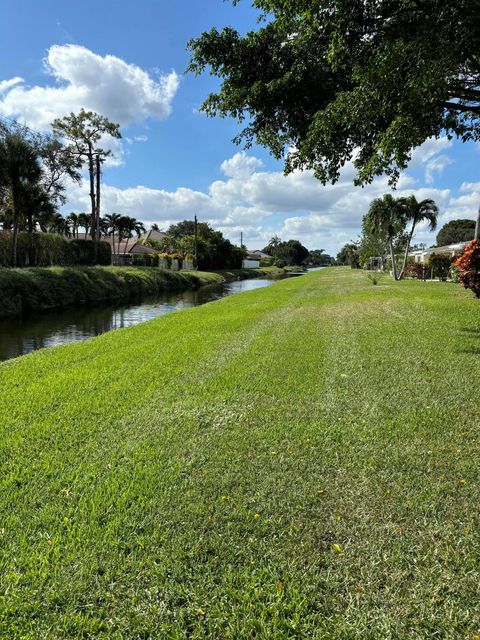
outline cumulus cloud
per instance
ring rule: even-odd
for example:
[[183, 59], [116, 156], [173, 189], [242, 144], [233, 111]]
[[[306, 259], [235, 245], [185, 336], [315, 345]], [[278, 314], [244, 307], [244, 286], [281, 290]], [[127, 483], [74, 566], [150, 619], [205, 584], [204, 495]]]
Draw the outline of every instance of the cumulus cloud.
[[[103, 212], [117, 212], [136, 217], [147, 223], [157, 222], [163, 229], [173, 222], [195, 215], [219, 228], [236, 243], [242, 230], [249, 247], [262, 248], [275, 232], [285, 239], [297, 238], [310, 248], [323, 248], [335, 254], [343, 243], [356, 238], [360, 232], [362, 218], [372, 199], [390, 191], [387, 178], [380, 177], [362, 188], [353, 186], [354, 167], [348, 164], [335, 185], [323, 185], [309, 172], [295, 172], [287, 176], [279, 171], [265, 171], [259, 159], [242, 152], [224, 161], [220, 167], [225, 176], [223, 180], [216, 180], [204, 192], [183, 187], [170, 191], [140, 185], [125, 189], [109, 185], [103, 185]], [[452, 194], [449, 189], [439, 189], [427, 184], [419, 184], [418, 180], [407, 174], [402, 174], [395, 195], [399, 197], [414, 194], [418, 200], [433, 198], [440, 207], [440, 226], [452, 217], [472, 217], [474, 198], [480, 199], [480, 183], [464, 183], [457, 194]], [[88, 188], [83, 185], [70, 188], [69, 210], [89, 210]], [[414, 241], [432, 243], [434, 235], [420, 225]], [[436, 142], [437, 155], [431, 155], [431, 146], [422, 156], [429, 159], [422, 166], [435, 159], [441, 164], [443, 160], [439, 152], [446, 144]]]
[[101, 56], [80, 45], [53, 45], [48, 51], [44, 64], [46, 73], [56, 82], [47, 86], [27, 86], [20, 77], [0, 81], [0, 113], [7, 116], [19, 117], [33, 127], [46, 130], [54, 119], [78, 111], [81, 107], [98, 112], [123, 125], [149, 118], [167, 118], [171, 111], [173, 99], [179, 87], [179, 76], [173, 71], [167, 74], [153, 76], [136, 65], [128, 63], [118, 57], [111, 55]]
[[446, 167], [452, 164], [454, 160], [448, 156], [444, 155], [440, 155], [431, 159], [426, 163], [425, 174], [425, 180], [428, 184], [432, 184], [434, 181], [435, 174], [441, 175]]

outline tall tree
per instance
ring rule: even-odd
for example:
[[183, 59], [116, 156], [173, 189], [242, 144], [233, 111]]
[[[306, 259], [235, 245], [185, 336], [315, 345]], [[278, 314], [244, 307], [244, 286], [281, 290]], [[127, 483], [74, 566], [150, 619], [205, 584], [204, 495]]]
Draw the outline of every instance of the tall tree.
[[104, 116], [93, 112], [82, 109], [77, 115], [73, 113], [61, 119], [57, 119], [51, 124], [55, 135], [66, 140], [69, 144], [67, 150], [83, 164], [87, 165], [89, 176], [91, 208], [91, 226], [92, 240], [98, 236], [99, 224], [99, 211], [97, 205], [99, 198], [99, 179], [97, 169], [97, 157], [101, 161], [112, 154], [110, 150], [106, 150], [98, 144], [107, 137], [118, 139], [122, 137], [117, 124], [113, 123]]
[[0, 140], [0, 184], [3, 189], [8, 189], [11, 197], [13, 235], [12, 250], [12, 266], [17, 267], [17, 246], [20, 216], [25, 214], [25, 203], [27, 194], [33, 189], [38, 187], [42, 176], [42, 171], [37, 152], [34, 146], [18, 132], [7, 132]]
[[[356, 184], [364, 184], [385, 172], [394, 184], [410, 160], [412, 150], [429, 138], [447, 134], [465, 141], [480, 139], [480, 60], [478, 45], [480, 29], [480, 6], [478, 0], [294, 0], [252, 0], [265, 19], [260, 29], [243, 35], [231, 28], [206, 32], [189, 44], [192, 54], [190, 70], [199, 74], [207, 68], [222, 80], [220, 90], [207, 98], [201, 108], [209, 115], [231, 116], [248, 124], [235, 139], [250, 145], [255, 142], [267, 147], [278, 158], [286, 155], [285, 170], [290, 172], [296, 169], [311, 169], [322, 182], [336, 181], [344, 164], [352, 160], [357, 170]], [[480, 239], [480, 210], [474, 236]]]
[[406, 247], [405, 247], [403, 264], [400, 272], [399, 279], [403, 277], [404, 272], [406, 268], [411, 241], [417, 226], [423, 222], [427, 222], [429, 230], [432, 231], [436, 228], [438, 216], [438, 207], [432, 199], [426, 199], [418, 202], [415, 196], [412, 195], [406, 198], [401, 198], [397, 201], [403, 212], [403, 216], [406, 223], [411, 223], [411, 227], [407, 237]]
[[437, 245], [442, 246], [462, 242], [466, 242], [470, 241], [474, 238], [475, 232], [476, 221], [471, 219], [456, 219], [448, 222], [441, 228], [437, 235], [436, 240]]
[[389, 247], [394, 279], [398, 281], [397, 269], [395, 255], [394, 242], [397, 237], [403, 233], [406, 225], [406, 214], [404, 209], [394, 197], [390, 194], [386, 194], [381, 198], [376, 198], [371, 203], [368, 212], [365, 217], [365, 227], [372, 233], [378, 236], [384, 237]]

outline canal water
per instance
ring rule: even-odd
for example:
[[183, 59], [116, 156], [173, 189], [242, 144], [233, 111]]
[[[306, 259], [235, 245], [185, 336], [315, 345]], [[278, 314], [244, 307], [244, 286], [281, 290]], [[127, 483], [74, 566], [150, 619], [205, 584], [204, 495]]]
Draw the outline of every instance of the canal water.
[[131, 326], [181, 309], [197, 306], [235, 293], [257, 289], [270, 285], [276, 280], [268, 279], [251, 279], [215, 285], [204, 286], [198, 289], [174, 293], [166, 293], [138, 302], [99, 307], [84, 307], [41, 314], [23, 319], [0, 322], [0, 362], [43, 348], [73, 342], [81, 341], [115, 329]]

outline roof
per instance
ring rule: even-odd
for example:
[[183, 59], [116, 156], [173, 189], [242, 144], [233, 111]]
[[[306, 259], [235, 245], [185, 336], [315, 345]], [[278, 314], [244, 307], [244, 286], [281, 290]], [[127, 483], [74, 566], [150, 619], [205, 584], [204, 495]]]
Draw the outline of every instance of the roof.
[[455, 244], [446, 245], [438, 247], [431, 247], [424, 249], [417, 250], [409, 252], [409, 256], [423, 255], [427, 255], [435, 253], [448, 253], [453, 252], [462, 251], [469, 242], [460, 242]]
[[164, 233], [155, 229], [150, 229], [147, 233], [141, 236], [141, 237], [144, 241], [148, 241], [149, 239], [158, 241], [162, 241], [166, 236], [167, 234]]
[[258, 259], [256, 260], [265, 259], [272, 259], [274, 258], [270, 255], [265, 253], [259, 250], [247, 250], [247, 257], [251, 259]]

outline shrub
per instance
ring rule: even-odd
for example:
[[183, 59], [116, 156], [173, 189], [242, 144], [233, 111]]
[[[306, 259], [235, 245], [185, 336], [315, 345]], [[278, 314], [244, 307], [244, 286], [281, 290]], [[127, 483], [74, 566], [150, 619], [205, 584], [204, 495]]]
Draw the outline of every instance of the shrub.
[[[17, 263], [18, 267], [35, 266], [41, 267], [56, 266], [70, 266], [77, 265], [88, 266], [96, 264], [111, 265], [111, 248], [109, 244], [103, 241], [98, 243], [98, 250], [97, 261], [95, 261], [95, 242], [91, 240], [73, 240], [69, 241], [66, 237], [59, 234], [45, 233], [29, 233], [22, 231], [18, 233], [17, 256]], [[12, 251], [13, 233], [4, 230], [0, 235], [0, 266], [12, 267]]]
[[480, 240], [474, 240], [465, 247], [464, 253], [453, 263], [459, 270], [459, 279], [466, 289], [471, 289], [477, 298], [480, 298]]
[[279, 268], [283, 268], [286, 266], [286, 262], [282, 260], [278, 259], [276, 259], [274, 263], [274, 266]]
[[450, 255], [446, 254], [437, 254], [433, 253], [429, 258], [426, 267], [431, 270], [432, 277], [437, 277], [441, 280], [445, 280], [449, 274], [452, 262]]
[[86, 266], [91, 266], [96, 264], [101, 265], [110, 265], [112, 261], [111, 247], [109, 243], [102, 241], [98, 242], [97, 251], [97, 259], [95, 262], [95, 241], [91, 240], [73, 240], [67, 243], [70, 248], [72, 260], [71, 264]]
[[160, 258], [166, 260], [169, 268], [171, 267], [172, 260], [172, 256], [170, 254], [166, 253], [162, 253], [161, 255], [160, 253]]
[[371, 281], [373, 285], [377, 285], [381, 280], [384, 274], [383, 272], [377, 271], [375, 272], [367, 272], [366, 274], [367, 278]]
[[272, 259], [274, 258], [261, 258], [260, 261], [260, 267], [268, 267], [272, 266], [274, 260]]
[[452, 282], [457, 283], [461, 282], [460, 281], [460, 271], [458, 266], [454, 263], [453, 263], [450, 268], [449, 276]]
[[416, 262], [411, 258], [407, 263], [406, 267], [403, 274], [404, 277], [408, 277], [416, 279], [423, 279], [425, 274], [425, 268], [423, 264]]

